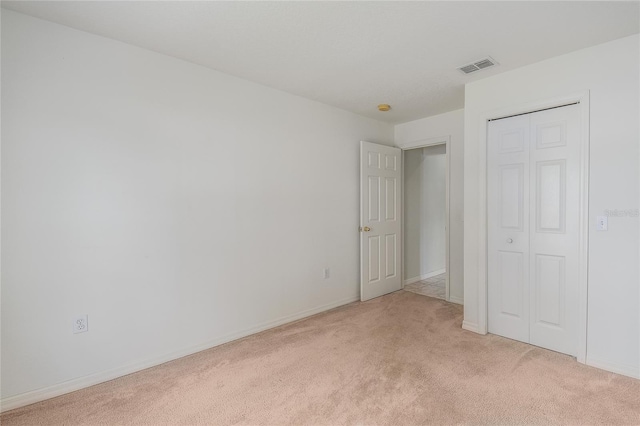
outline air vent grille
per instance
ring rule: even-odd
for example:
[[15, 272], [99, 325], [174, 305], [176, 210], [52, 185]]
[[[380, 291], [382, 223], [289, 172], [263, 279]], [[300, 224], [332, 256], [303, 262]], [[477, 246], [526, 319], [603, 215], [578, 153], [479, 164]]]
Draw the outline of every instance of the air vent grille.
[[459, 68], [459, 69], [466, 74], [472, 73], [472, 72], [480, 70], [476, 65], [472, 64]]
[[498, 63], [490, 57], [485, 58], [481, 59], [470, 64], [465, 65], [458, 68], [458, 70], [465, 74], [469, 74], [478, 71], [497, 65]]

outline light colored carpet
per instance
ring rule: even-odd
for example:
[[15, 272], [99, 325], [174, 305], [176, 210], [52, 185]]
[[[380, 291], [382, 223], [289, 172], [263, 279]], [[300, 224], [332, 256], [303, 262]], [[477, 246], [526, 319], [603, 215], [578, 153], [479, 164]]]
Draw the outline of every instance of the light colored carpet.
[[363, 303], [357, 303], [83, 390], [6, 413], [0, 419], [3, 426], [23, 425], [130, 424], [162, 425], [241, 424], [281, 425], [374, 424], [499, 424], [504, 425], [527, 424], [621, 425], [640, 424], [640, 381], [584, 366], [567, 356], [495, 336], [481, 336], [461, 329], [462, 307], [439, 300], [401, 291]]

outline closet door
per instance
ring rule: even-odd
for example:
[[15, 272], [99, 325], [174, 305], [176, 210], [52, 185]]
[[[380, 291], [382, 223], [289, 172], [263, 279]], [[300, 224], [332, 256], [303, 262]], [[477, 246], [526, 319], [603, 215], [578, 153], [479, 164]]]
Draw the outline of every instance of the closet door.
[[576, 355], [578, 329], [578, 283], [580, 182], [580, 108], [574, 105], [493, 121], [489, 124], [488, 133], [488, 316], [489, 332], [571, 355]]
[[580, 110], [577, 105], [573, 105], [530, 114], [531, 146], [530, 150], [531, 170], [530, 202], [531, 208], [530, 239], [530, 343], [539, 346], [575, 356], [577, 351], [579, 259], [580, 153]]
[[488, 225], [488, 328], [489, 332], [525, 342], [529, 341], [529, 165], [529, 115], [524, 115], [490, 122], [488, 132]]

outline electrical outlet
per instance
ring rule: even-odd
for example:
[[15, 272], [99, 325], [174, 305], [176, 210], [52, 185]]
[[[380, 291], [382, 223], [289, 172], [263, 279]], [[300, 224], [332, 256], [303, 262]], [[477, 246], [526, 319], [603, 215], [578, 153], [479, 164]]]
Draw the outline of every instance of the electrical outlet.
[[78, 316], [73, 320], [73, 332], [74, 334], [78, 333], [87, 332], [88, 330], [88, 316], [89, 315], [86, 314]]
[[598, 216], [597, 219], [596, 229], [600, 231], [607, 231], [608, 229], [608, 217], [606, 216]]
[[330, 268], [324, 268], [323, 273], [324, 280], [325, 279], [329, 279], [330, 277]]

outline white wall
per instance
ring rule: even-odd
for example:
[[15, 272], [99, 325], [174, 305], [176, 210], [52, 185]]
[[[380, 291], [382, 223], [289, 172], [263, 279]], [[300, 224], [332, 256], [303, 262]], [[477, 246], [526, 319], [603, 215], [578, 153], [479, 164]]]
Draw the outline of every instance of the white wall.
[[484, 159], [479, 146], [480, 134], [484, 128], [481, 116], [489, 112], [590, 90], [590, 151], [588, 309], [587, 363], [596, 366], [636, 377], [640, 376], [639, 353], [639, 273], [637, 265], [639, 257], [639, 220], [637, 216], [609, 217], [609, 231], [595, 231], [596, 216], [605, 214], [605, 210], [637, 209], [639, 205], [639, 94], [640, 86], [639, 35], [629, 37], [575, 52], [468, 84], [465, 90], [465, 167], [464, 179], [465, 227], [464, 232], [465, 324], [482, 332], [486, 319], [479, 316], [483, 266], [477, 261], [482, 248], [482, 224], [485, 216], [480, 196], [483, 180], [479, 169]]
[[[392, 126], [132, 46], [2, 10], [2, 394], [4, 409], [96, 382], [176, 357], [282, 322], [356, 300], [359, 293], [359, 185], [358, 180], [359, 140], [392, 143]], [[88, 313], [89, 333], [73, 335], [71, 325], [73, 316]], [[323, 280], [322, 270], [331, 267], [331, 279]]]
[[433, 142], [434, 140], [449, 136], [450, 142], [450, 169], [449, 173], [450, 207], [450, 257], [449, 262], [450, 300], [457, 303], [462, 303], [463, 298], [463, 177], [464, 157], [463, 153], [464, 139], [464, 109], [454, 111], [398, 125], [395, 128], [395, 142], [397, 147], [404, 148], [410, 147], [425, 141]]
[[404, 262], [404, 281], [413, 280], [446, 269], [446, 242], [445, 238], [446, 220], [446, 148], [444, 144], [430, 147], [405, 151], [404, 160], [404, 246], [403, 254]]

